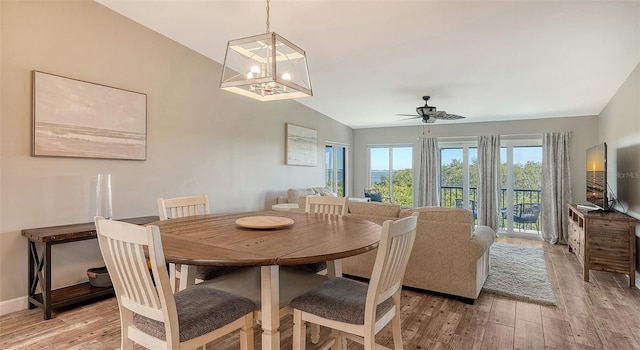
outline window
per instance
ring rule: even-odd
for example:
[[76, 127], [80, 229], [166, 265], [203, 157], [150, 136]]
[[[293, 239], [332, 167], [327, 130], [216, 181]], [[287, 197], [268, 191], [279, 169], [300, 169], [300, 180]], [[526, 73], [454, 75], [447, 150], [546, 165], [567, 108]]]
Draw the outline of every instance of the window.
[[340, 196], [344, 197], [347, 192], [346, 184], [347, 168], [347, 147], [340, 145], [325, 145], [325, 166], [326, 172], [325, 174], [326, 186], [330, 188]]
[[413, 148], [410, 146], [369, 146], [369, 189], [374, 189], [380, 191], [384, 201], [402, 205], [413, 206], [412, 187], [412, 158]]
[[440, 148], [440, 205], [444, 207], [451, 207], [466, 208], [472, 210], [475, 218], [477, 218], [477, 185], [478, 181], [477, 168], [477, 147], [473, 144], [455, 146], [453, 145], [445, 145]]

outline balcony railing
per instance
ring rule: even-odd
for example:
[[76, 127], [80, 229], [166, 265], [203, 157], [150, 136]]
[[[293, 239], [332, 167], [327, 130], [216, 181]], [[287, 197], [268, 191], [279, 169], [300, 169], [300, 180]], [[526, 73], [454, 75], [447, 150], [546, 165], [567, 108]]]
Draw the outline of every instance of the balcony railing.
[[[528, 207], [530, 203], [534, 205], [541, 203], [541, 190], [514, 189], [513, 198], [514, 209], [512, 214], [516, 215], [519, 214], [516, 208]], [[440, 191], [441, 207], [461, 207], [463, 195], [463, 188], [452, 186], [441, 186]], [[529, 233], [539, 233], [541, 225], [541, 214], [537, 216], [534, 222], [528, 222], [520, 224], [514, 222], [514, 229], [523, 230]], [[507, 190], [503, 188], [501, 191], [500, 202], [501, 200], [501, 228], [505, 229], [507, 224]], [[475, 215], [477, 199], [477, 188], [472, 186], [469, 190], [469, 205], [466, 207], [473, 210]]]

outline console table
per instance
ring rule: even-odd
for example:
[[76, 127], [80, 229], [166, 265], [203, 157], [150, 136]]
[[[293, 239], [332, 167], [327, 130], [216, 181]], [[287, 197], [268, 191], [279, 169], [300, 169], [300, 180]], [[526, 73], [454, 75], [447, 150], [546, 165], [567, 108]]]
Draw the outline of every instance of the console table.
[[635, 252], [636, 241], [635, 230], [636, 220], [628, 215], [615, 211], [592, 211], [580, 208], [571, 203], [568, 207], [569, 222], [568, 227], [568, 241], [569, 251], [575, 253], [583, 267], [583, 280], [589, 282], [589, 270], [598, 270], [629, 275], [629, 288], [635, 288]]
[[[38, 228], [22, 230], [22, 235], [28, 239], [28, 308], [42, 307], [44, 311], [44, 320], [51, 319], [52, 309], [75, 304], [111, 295], [115, 292], [112, 287], [93, 287], [87, 282], [53, 290], [51, 286], [51, 245], [67, 243], [97, 238], [95, 226], [93, 222], [86, 223]], [[141, 225], [160, 220], [158, 216], [147, 216], [119, 220], [125, 222]], [[40, 285], [40, 293], [35, 292]], [[37, 252], [40, 245], [41, 253]]]

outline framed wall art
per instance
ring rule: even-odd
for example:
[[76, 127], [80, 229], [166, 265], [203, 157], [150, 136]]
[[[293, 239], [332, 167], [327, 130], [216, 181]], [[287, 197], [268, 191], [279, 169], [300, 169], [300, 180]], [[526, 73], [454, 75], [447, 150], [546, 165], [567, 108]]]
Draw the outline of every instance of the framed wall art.
[[285, 164], [289, 165], [310, 166], [317, 166], [317, 130], [316, 130], [287, 123], [285, 124], [286, 136], [285, 154], [286, 160]]
[[32, 156], [70, 157], [139, 160], [146, 160], [146, 94], [106, 86], [36, 71], [32, 71], [33, 93], [33, 133]]

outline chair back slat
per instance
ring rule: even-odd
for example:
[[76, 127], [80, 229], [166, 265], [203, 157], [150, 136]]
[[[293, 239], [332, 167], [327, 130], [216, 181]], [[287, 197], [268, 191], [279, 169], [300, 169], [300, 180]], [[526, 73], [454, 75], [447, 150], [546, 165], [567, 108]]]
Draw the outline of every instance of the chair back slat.
[[329, 214], [336, 215], [342, 215], [346, 214], [347, 205], [348, 201], [348, 197], [317, 196], [311, 196], [307, 197], [305, 211], [309, 213]]
[[404, 275], [415, 239], [418, 213], [413, 213], [411, 216], [394, 221], [388, 220], [383, 223], [381, 238], [370, 282], [365, 309], [365, 317], [372, 317], [371, 321], [375, 321], [375, 307], [397, 293], [401, 290]]
[[[100, 248], [118, 299], [121, 305], [133, 312], [158, 321], [165, 322], [164, 312], [174, 312], [177, 319], [175, 303], [169, 286], [159, 229], [155, 226], [144, 227], [100, 218], [96, 218], [96, 226]], [[145, 254], [145, 246], [148, 250], [153, 276], [150, 272]]]
[[160, 220], [166, 220], [166, 219], [205, 214], [210, 214], [210, 209], [208, 197], [207, 195], [203, 195], [199, 196], [192, 196], [171, 198], [167, 199], [159, 198], [157, 200]]

